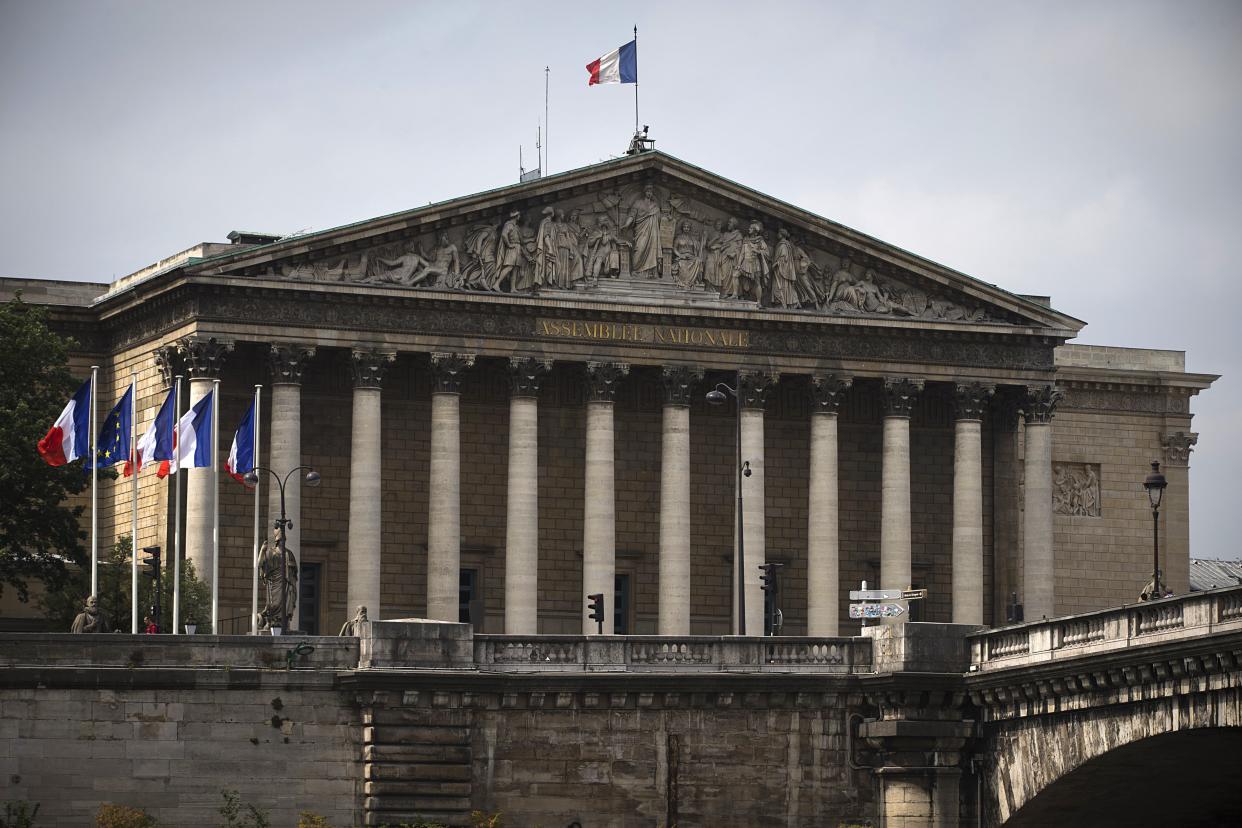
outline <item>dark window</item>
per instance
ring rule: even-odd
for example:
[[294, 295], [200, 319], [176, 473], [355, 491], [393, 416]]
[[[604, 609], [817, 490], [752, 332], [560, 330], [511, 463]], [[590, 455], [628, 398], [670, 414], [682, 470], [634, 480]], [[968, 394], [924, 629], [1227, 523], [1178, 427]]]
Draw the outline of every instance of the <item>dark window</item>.
[[301, 569], [299, 601], [300, 607], [300, 631], [309, 635], [319, 635], [319, 615], [321, 598], [322, 570], [322, 563], [303, 563]]
[[459, 623], [472, 623], [472, 609], [473, 603], [477, 598], [478, 571], [474, 569], [468, 569], [462, 568], [460, 572], [459, 601]]
[[615, 586], [614, 603], [614, 634], [621, 635], [629, 634], [628, 623], [630, 600], [630, 574], [616, 574], [614, 581]]

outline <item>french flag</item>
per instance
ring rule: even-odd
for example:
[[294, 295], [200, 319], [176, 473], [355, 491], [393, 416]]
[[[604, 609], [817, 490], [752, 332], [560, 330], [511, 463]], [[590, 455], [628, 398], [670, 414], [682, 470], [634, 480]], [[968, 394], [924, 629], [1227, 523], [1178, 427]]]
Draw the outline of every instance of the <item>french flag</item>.
[[637, 83], [637, 48], [635, 39], [613, 51], [590, 63], [585, 66], [590, 75], [588, 85], [616, 83]]
[[178, 428], [176, 458], [177, 467], [212, 467], [212, 456], [214, 449], [212, 408], [214, 404], [214, 389], [202, 398], [181, 418]]
[[253, 400], [234, 435], [228, 459], [225, 465], [226, 472], [239, 483], [246, 485], [245, 474], [253, 470], [255, 464], [254, 451], [255, 447], [254, 410], [255, 409]]
[[[175, 459], [174, 448], [176, 444], [176, 437], [174, 428], [175, 404], [175, 390], [170, 390], [150, 427], [138, 442], [136, 461], [137, 469], [141, 471], [142, 465], [157, 461], [161, 461], [157, 476], [163, 478], [176, 470], [171, 464]], [[128, 463], [125, 469], [125, 476], [130, 476], [134, 469]]]
[[87, 456], [90, 452], [90, 426], [91, 380], [87, 379], [74, 395], [46, 435], [38, 444], [38, 452], [50, 466], [62, 466], [78, 458]]

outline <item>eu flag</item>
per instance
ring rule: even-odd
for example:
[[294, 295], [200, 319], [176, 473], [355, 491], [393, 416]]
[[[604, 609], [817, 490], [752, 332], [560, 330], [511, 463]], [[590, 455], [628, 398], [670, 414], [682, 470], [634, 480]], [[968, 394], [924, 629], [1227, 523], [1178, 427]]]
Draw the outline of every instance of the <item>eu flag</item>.
[[[133, 397], [134, 389], [132, 384], [105, 420], [98, 435], [96, 456], [99, 467], [107, 467], [130, 460], [131, 448], [131, 429], [133, 409]], [[88, 460], [85, 468], [92, 468]]]

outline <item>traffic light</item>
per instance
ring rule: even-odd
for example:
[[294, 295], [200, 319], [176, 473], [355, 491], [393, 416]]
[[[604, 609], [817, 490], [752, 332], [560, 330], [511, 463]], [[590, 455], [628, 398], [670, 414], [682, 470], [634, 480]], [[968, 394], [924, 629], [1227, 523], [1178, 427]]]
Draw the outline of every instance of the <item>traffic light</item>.
[[758, 567], [762, 570], [761, 581], [762, 590], [766, 594], [774, 594], [777, 590], [775, 564], [765, 564]]
[[587, 595], [588, 601], [588, 606], [590, 610], [589, 617], [597, 623], [600, 635], [603, 631], [604, 615], [604, 596], [601, 592]]
[[777, 579], [778, 570], [783, 567], [783, 563], [774, 563], [770, 562], [757, 566], [761, 571], [761, 585], [764, 595], [764, 635], [774, 635], [780, 624], [777, 619], [781, 614], [778, 604], [779, 586]]
[[161, 548], [157, 546], [142, 548], [143, 556], [142, 563], [145, 568], [144, 574], [150, 577], [158, 579], [161, 565]]

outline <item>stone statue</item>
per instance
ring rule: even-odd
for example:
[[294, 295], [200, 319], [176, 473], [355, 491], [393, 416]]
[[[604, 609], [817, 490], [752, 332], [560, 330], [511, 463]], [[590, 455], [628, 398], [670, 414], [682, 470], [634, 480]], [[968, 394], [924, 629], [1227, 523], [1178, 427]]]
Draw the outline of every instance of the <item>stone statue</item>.
[[360, 635], [361, 625], [368, 622], [367, 609], [366, 605], [359, 605], [354, 616], [345, 622], [338, 635], [343, 637]]
[[557, 287], [557, 237], [555, 210], [549, 206], [542, 210], [543, 218], [538, 227], [535, 240], [534, 285], [546, 287]]
[[818, 269], [814, 261], [805, 249], [805, 239], [794, 245], [795, 266], [797, 290], [800, 306], [805, 307], [818, 307], [822, 305], [825, 295], [820, 287], [818, 277]]
[[493, 225], [479, 225], [468, 229], [465, 239], [467, 262], [462, 275], [462, 287], [469, 289], [486, 290], [491, 289], [497, 270], [497, 231]]
[[597, 282], [601, 276], [618, 277], [620, 270], [620, 249], [617, 236], [612, 221], [604, 214], [599, 219], [595, 229], [590, 235], [588, 246], [588, 260], [586, 268], [586, 275]]
[[71, 627], [71, 633], [105, 633], [110, 632], [110, 627], [105, 616], [99, 610], [96, 596], [92, 595], [86, 598], [83, 611], [76, 616]]
[[[269, 629], [273, 626], [281, 626], [285, 615], [292, 621], [297, 602], [298, 568], [296, 557], [292, 550], [285, 549], [285, 584], [282, 584], [282, 552], [280, 546], [284, 531], [277, 527], [271, 542], [265, 541], [260, 549], [259, 558], [259, 577], [265, 588], [265, 602], [260, 614], [263, 629]], [[282, 591], [284, 596], [284, 612], [282, 615]]]
[[775, 307], [798, 307], [801, 303], [798, 285], [798, 251], [791, 239], [788, 230], [782, 227], [778, 232], [778, 241], [772, 257], [772, 276], [769, 297], [770, 304]]
[[730, 217], [724, 231], [714, 244], [716, 252], [715, 263], [718, 275], [716, 280], [720, 286], [721, 296], [727, 298], [738, 298], [738, 263], [743, 238], [736, 219]]
[[583, 266], [581, 256], [580, 210], [574, 208], [567, 219], [563, 210], [557, 210], [556, 237], [556, 275], [557, 287], [564, 289], [572, 289], [575, 282], [581, 280], [583, 273]]
[[1053, 510], [1056, 514], [1085, 517], [1100, 517], [1100, 498], [1099, 479], [1093, 464], [1079, 464], [1053, 463]]
[[673, 276], [679, 286], [686, 289], [694, 288], [701, 280], [703, 273], [702, 247], [701, 240], [693, 235], [690, 221], [683, 221], [673, 244]]
[[428, 276], [427, 269], [430, 263], [418, 250], [416, 245], [412, 243], [407, 247], [395, 249], [396, 255], [390, 258], [377, 255], [372, 261], [370, 270], [367, 275], [369, 279], [382, 284], [395, 284], [412, 287], [424, 281]]
[[442, 232], [437, 235], [437, 242], [430, 261], [426, 265], [421, 275], [421, 279], [433, 277], [439, 279], [441, 286], [452, 288], [460, 288], [461, 282], [460, 261], [458, 248], [450, 240], [447, 233]]
[[722, 281], [722, 273], [719, 265], [720, 255], [720, 250], [718, 242], [724, 232], [724, 224], [723, 220], [718, 220], [705, 230], [701, 249], [704, 255], [703, 264], [703, 279], [706, 286], [711, 289], [721, 293]]
[[633, 228], [634, 243], [630, 269], [637, 274], [645, 275], [651, 278], [658, 278], [658, 270], [660, 250], [660, 220], [661, 210], [653, 185], [645, 185], [641, 196], [633, 203], [621, 230]]
[[519, 224], [521, 213], [513, 210], [502, 227], [497, 241], [496, 254], [496, 273], [490, 288], [498, 292], [507, 279], [510, 284], [509, 292], [529, 289], [531, 285], [522, 268], [525, 261], [524, 247]]
[[757, 221], [752, 221], [748, 228], [748, 232], [740, 247], [737, 270], [737, 292], [738, 298], [761, 301], [768, 286], [771, 270], [769, 246], [762, 235], [762, 225]]

